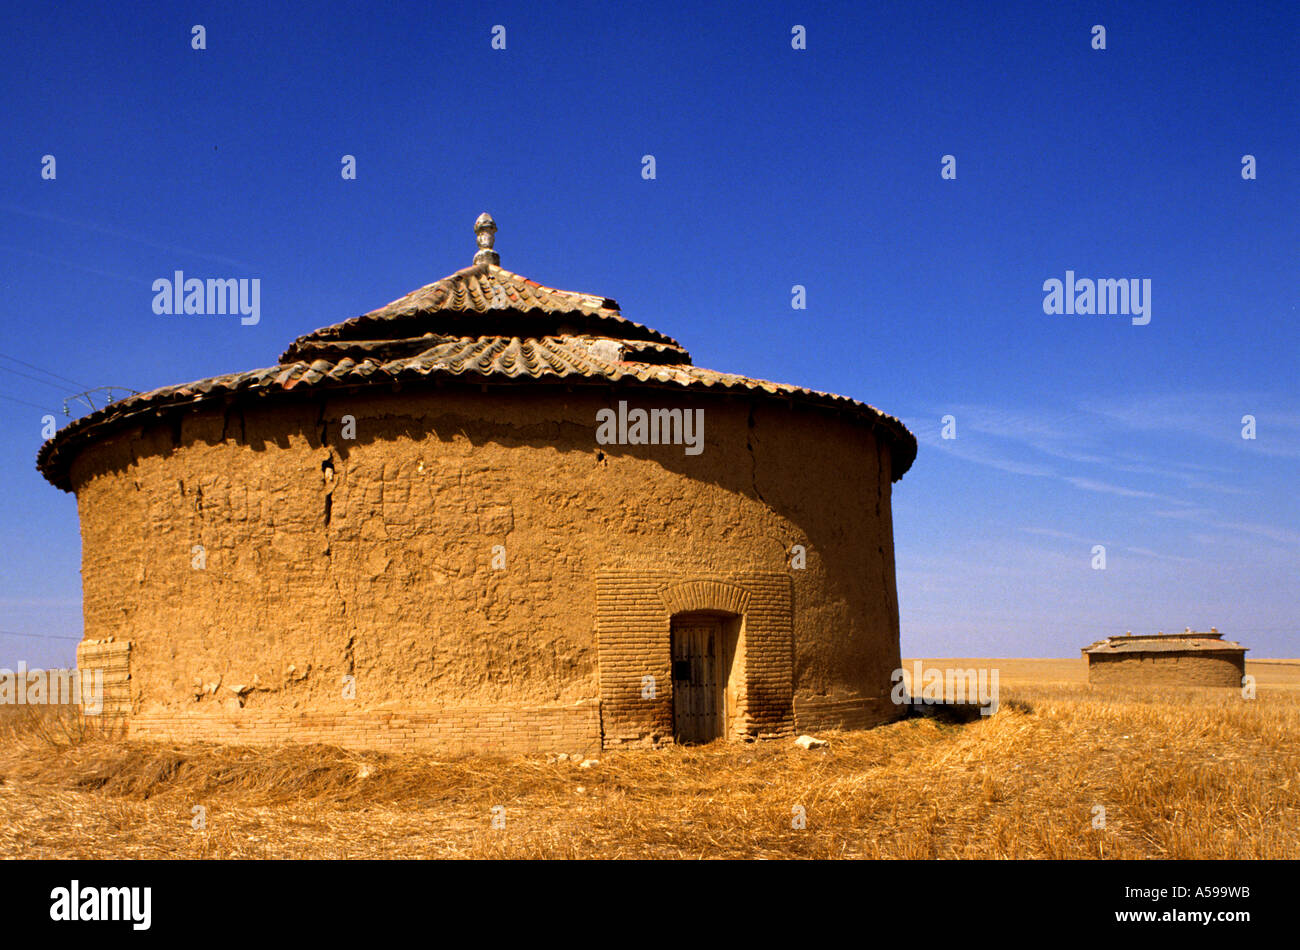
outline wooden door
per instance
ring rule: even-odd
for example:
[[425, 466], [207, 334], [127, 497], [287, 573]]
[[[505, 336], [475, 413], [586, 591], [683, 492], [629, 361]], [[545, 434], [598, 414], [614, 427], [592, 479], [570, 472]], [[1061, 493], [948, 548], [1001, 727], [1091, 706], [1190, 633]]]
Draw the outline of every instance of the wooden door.
[[727, 671], [724, 667], [722, 625], [720, 621], [692, 619], [673, 623], [671, 632], [674, 728], [675, 740], [685, 743], [707, 742], [724, 735], [725, 711], [724, 693]]

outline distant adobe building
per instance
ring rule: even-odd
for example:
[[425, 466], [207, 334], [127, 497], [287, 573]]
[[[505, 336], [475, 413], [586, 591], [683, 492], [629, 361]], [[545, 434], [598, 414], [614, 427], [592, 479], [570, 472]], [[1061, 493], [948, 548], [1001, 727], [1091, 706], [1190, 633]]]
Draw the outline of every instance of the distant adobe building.
[[[854, 399], [698, 368], [675, 339], [624, 318], [613, 299], [547, 288], [499, 267], [491, 217], [483, 215], [473, 265], [371, 312], [297, 338], [275, 366], [169, 387], [121, 400], [71, 423], [41, 448], [37, 464], [49, 481], [77, 496], [82, 532], [85, 636], [78, 662], [107, 670], [107, 708], [128, 721], [132, 736], [173, 740], [318, 741], [357, 747], [427, 746], [478, 751], [579, 751], [621, 743], [763, 736], [882, 723], [902, 714], [890, 700], [891, 674], [900, 664], [890, 489], [915, 460], [917, 441], [898, 420]], [[708, 294], [687, 293], [682, 305], [707, 308]]]
[[1209, 632], [1186, 631], [1180, 634], [1133, 635], [1113, 636], [1084, 648], [1081, 653], [1088, 660], [1088, 683], [1102, 685], [1173, 685], [1241, 688], [1245, 669], [1245, 648], [1234, 642], [1222, 640], [1222, 634], [1212, 627]]

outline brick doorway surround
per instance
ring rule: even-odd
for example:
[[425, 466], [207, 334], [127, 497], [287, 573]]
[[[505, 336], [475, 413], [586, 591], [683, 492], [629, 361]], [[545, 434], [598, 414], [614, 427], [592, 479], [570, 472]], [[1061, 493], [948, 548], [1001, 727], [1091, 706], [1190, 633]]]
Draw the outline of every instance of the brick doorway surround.
[[774, 572], [749, 572], [693, 574], [664, 570], [609, 568], [598, 570], [596, 624], [604, 745], [672, 741], [671, 618], [684, 614], [711, 613], [739, 619], [736, 658], [739, 670], [736, 706], [729, 738], [784, 736], [793, 734], [793, 600], [790, 576]]

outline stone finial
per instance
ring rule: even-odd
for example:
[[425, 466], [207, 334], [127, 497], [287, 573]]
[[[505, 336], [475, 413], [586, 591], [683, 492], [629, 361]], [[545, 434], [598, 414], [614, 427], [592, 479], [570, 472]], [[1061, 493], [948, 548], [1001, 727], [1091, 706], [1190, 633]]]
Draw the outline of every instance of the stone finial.
[[474, 226], [478, 248], [473, 260], [474, 265], [486, 264], [499, 266], [500, 260], [499, 254], [493, 248], [497, 227], [490, 213], [484, 212], [477, 219]]

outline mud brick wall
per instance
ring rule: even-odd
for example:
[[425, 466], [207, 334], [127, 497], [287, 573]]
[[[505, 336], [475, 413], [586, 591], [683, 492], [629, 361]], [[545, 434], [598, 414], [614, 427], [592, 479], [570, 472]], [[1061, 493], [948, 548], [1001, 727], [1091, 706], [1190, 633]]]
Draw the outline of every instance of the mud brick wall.
[[418, 749], [448, 753], [525, 754], [541, 750], [577, 754], [597, 753], [601, 748], [599, 703], [589, 701], [563, 707], [518, 708], [508, 706], [399, 711], [374, 711], [353, 713], [243, 716], [237, 713], [210, 715], [154, 715], [133, 717], [129, 734], [132, 739], [177, 742], [213, 741], [252, 745], [294, 743], [318, 743], [362, 750], [396, 751]]
[[1193, 686], [1241, 688], [1245, 669], [1244, 653], [1197, 653], [1168, 652], [1147, 654], [1089, 654], [1088, 680], [1093, 685], [1154, 686]]
[[[131, 715], [155, 723], [191, 716], [227, 737], [226, 717], [254, 725], [402, 710], [563, 707], [604, 697], [600, 637], [615, 632], [599, 614], [598, 572], [608, 568], [654, 579], [655, 589], [720, 577], [749, 591], [746, 635], [784, 625], [788, 634], [764, 636], [748, 654], [746, 729], [786, 731], [794, 709], [886, 699], [900, 656], [887, 445], [859, 422], [825, 411], [719, 393], [691, 393], [631, 386], [476, 386], [279, 396], [199, 406], [107, 435], [81, 452], [69, 469], [81, 514], [86, 638], [129, 642]], [[596, 412], [623, 400], [633, 407], [705, 409], [704, 452], [688, 457], [680, 445], [600, 445], [595, 442]], [[788, 553], [795, 544], [806, 548], [806, 570], [792, 570]], [[613, 731], [626, 732], [618, 696], [610, 696]], [[355, 419], [356, 439], [342, 438], [344, 416]], [[486, 747], [490, 729], [466, 732]]]
[[796, 729], [802, 733], [813, 733], [825, 730], [843, 730], [867, 728], [900, 718], [906, 714], [906, 709], [891, 702], [888, 697], [872, 697], [834, 701], [803, 700], [795, 704]]

